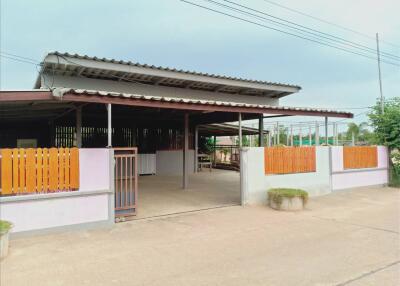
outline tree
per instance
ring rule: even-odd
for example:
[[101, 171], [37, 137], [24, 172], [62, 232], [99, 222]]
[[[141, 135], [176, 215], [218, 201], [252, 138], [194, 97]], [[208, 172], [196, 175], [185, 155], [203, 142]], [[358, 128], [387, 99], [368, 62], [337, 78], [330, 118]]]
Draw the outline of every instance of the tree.
[[379, 102], [373, 107], [371, 112], [368, 115], [374, 130], [376, 143], [388, 146], [391, 159], [391, 166], [394, 170], [393, 175], [391, 179], [394, 185], [398, 184], [400, 187], [400, 97], [396, 97], [386, 101], [384, 104], [384, 112], [382, 113], [380, 104]]
[[400, 150], [400, 97], [396, 97], [386, 101], [384, 104], [384, 113], [381, 112], [381, 107], [379, 102], [374, 106], [368, 116], [371, 122], [372, 127], [373, 127], [377, 143], [387, 146], [393, 150]]
[[368, 123], [364, 122], [363, 122], [358, 125], [355, 123], [350, 123], [348, 124], [348, 128], [346, 132], [346, 139], [348, 140], [352, 140], [352, 137], [354, 133], [354, 138], [358, 141], [363, 141], [363, 142], [371, 140], [372, 136], [371, 132], [368, 129]]

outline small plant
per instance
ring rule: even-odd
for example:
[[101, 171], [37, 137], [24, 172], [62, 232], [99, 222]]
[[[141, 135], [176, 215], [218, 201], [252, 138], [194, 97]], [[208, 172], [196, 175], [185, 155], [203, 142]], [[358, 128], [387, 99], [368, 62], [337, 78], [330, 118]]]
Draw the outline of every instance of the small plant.
[[4, 220], [0, 220], [0, 235], [7, 233], [12, 227], [12, 223]]
[[300, 189], [280, 188], [273, 188], [268, 191], [268, 198], [269, 204], [272, 200], [276, 205], [280, 206], [282, 204], [283, 198], [291, 198], [298, 197], [302, 199], [303, 200], [303, 204], [306, 204], [308, 200], [308, 193], [305, 191]]

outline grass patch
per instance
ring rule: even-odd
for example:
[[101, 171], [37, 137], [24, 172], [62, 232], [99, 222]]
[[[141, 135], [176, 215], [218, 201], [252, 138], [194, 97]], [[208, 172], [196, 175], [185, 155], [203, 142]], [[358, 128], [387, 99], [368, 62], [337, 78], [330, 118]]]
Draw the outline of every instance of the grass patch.
[[12, 223], [7, 221], [1, 220], [0, 221], [0, 234], [3, 234], [9, 231], [12, 227]]
[[282, 204], [283, 198], [292, 198], [297, 197], [302, 198], [304, 204], [306, 204], [308, 200], [308, 193], [305, 191], [300, 189], [282, 188], [273, 188], [268, 191], [268, 198], [269, 204], [272, 200], [276, 205], [280, 206]]

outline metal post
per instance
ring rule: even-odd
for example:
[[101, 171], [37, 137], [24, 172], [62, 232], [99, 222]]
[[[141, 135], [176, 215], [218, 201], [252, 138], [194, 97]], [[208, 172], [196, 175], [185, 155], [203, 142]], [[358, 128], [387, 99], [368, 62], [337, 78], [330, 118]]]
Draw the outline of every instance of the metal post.
[[292, 124], [291, 126], [290, 124], [290, 130], [291, 136], [290, 134], [291, 140], [291, 145], [293, 148], [294, 144], [293, 129], [293, 128]]
[[319, 134], [319, 124], [317, 121], [315, 124], [315, 145], [318, 146], [320, 145]]
[[379, 75], [379, 80], [380, 96], [381, 112], [383, 115], [384, 111], [384, 100], [382, 88], [381, 72], [380, 61], [380, 56], [379, 41], [379, 37], [378, 33], [376, 33], [376, 37], [377, 51], [378, 71]]
[[263, 147], [265, 145], [264, 140], [264, 131], [263, 114], [261, 114], [259, 120], [259, 141], [258, 143], [259, 147]]
[[216, 137], [214, 134], [213, 139], [213, 165], [216, 166]]
[[334, 126], [334, 145], [336, 145], [337, 147], [338, 143], [338, 138], [337, 133], [338, 135], [337, 128], [337, 123], [334, 123], [333, 128]]
[[188, 154], [189, 130], [189, 115], [190, 114], [186, 113], [184, 115], [184, 135], [183, 154], [183, 177], [182, 188], [185, 189], [188, 187], [188, 169], [187, 171], [188, 164]]
[[299, 132], [299, 146], [302, 146], [302, 128], [300, 125]]
[[328, 144], [328, 117], [325, 117], [325, 142], [327, 146]]
[[82, 125], [82, 106], [78, 106], [76, 110], [76, 146], [79, 148], [83, 147], [82, 146], [82, 129], [81, 131]]
[[312, 146], [312, 136], [311, 129], [311, 125], [309, 125], [309, 146]]
[[194, 139], [195, 148], [194, 153], [194, 172], [197, 173], [198, 169], [198, 126], [195, 126]]
[[286, 132], [286, 146], [289, 146], [290, 142], [289, 130], [287, 127]]
[[239, 135], [238, 133], [239, 139], [239, 148], [242, 148], [242, 116], [240, 112], [238, 114], [239, 130]]
[[355, 146], [355, 135], [353, 131], [352, 134], [352, 146]]
[[108, 142], [107, 147], [112, 147], [112, 106], [111, 104], [107, 104], [108, 118], [108, 127], [107, 131], [108, 135]]
[[279, 126], [279, 122], [276, 123], [277, 127], [276, 125], [277, 130], [276, 139], [277, 137], [276, 141], [276, 144], [279, 145], [280, 143], [280, 135]]

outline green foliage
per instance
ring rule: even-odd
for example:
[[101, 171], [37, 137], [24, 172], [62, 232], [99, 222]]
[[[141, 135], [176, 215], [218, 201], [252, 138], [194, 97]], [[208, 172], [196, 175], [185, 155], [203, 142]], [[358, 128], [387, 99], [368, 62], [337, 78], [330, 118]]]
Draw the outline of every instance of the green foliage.
[[4, 220], [0, 220], [0, 235], [8, 232], [12, 227], [12, 223]]
[[291, 198], [298, 197], [302, 198], [304, 204], [306, 204], [308, 200], [308, 193], [305, 191], [300, 189], [282, 188], [275, 188], [268, 190], [268, 202], [273, 201], [276, 205], [280, 206], [282, 203], [283, 198]]
[[384, 112], [382, 115], [379, 101], [373, 108], [371, 112], [368, 115], [374, 130], [376, 141], [377, 144], [381, 144], [387, 146], [392, 149], [400, 150], [400, 97], [396, 97], [388, 100], [384, 103]]
[[368, 124], [365, 122], [363, 122], [358, 125], [355, 123], [350, 123], [348, 124], [348, 128], [346, 132], [346, 139], [348, 140], [352, 140], [352, 137], [354, 133], [354, 136], [356, 141], [368, 142], [372, 143], [371, 142], [373, 139], [373, 133], [371, 133], [368, 129]]
[[382, 115], [381, 107], [379, 102], [373, 107], [371, 112], [368, 115], [372, 125], [374, 128], [376, 144], [381, 144], [389, 147], [390, 156], [391, 156], [390, 184], [399, 186], [400, 184], [400, 121], [400, 97], [396, 97], [386, 101], [384, 104], [384, 112]]

